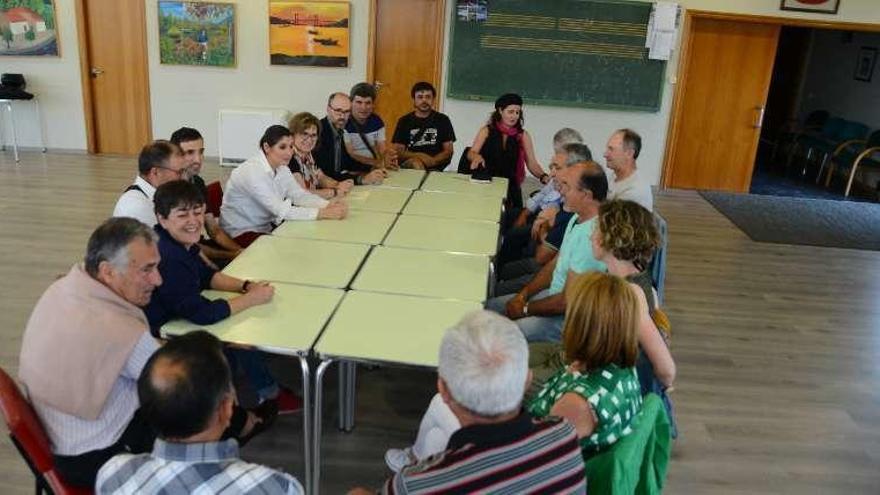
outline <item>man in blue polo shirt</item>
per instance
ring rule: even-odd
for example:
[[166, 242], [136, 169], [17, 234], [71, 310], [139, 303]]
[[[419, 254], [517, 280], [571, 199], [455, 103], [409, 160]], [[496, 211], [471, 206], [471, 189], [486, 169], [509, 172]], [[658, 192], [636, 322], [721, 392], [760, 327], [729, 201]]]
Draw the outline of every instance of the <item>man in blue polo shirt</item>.
[[374, 105], [377, 94], [374, 86], [365, 82], [355, 84], [351, 90], [351, 116], [345, 125], [344, 142], [347, 152], [353, 160], [361, 164], [377, 169], [387, 168], [392, 169], [398, 169], [396, 150], [391, 146], [387, 146], [385, 125], [383, 121], [374, 111]]
[[517, 293], [493, 298], [486, 302], [486, 308], [505, 315], [514, 320], [530, 342], [543, 341], [556, 342], [560, 341], [566, 305], [563, 290], [569, 276], [596, 270], [605, 271], [605, 265], [594, 257], [590, 240], [600, 204], [607, 197], [608, 183], [604, 171], [596, 162], [589, 161], [573, 165], [556, 173], [564, 209], [574, 214], [566, 225], [565, 236], [557, 255], [542, 267], [527, 285]]

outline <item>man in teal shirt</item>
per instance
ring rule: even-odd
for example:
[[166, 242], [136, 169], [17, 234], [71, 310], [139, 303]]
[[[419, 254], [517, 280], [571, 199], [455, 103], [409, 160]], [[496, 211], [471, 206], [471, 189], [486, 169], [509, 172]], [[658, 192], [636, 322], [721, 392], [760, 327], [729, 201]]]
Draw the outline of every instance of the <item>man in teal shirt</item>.
[[607, 178], [601, 167], [593, 161], [575, 164], [557, 173], [564, 209], [574, 213], [566, 227], [566, 234], [557, 256], [546, 264], [520, 292], [487, 300], [486, 308], [505, 315], [514, 320], [529, 342], [560, 340], [565, 310], [564, 287], [569, 276], [596, 270], [605, 272], [606, 266], [593, 256], [591, 238], [600, 203], [605, 200], [608, 190]]

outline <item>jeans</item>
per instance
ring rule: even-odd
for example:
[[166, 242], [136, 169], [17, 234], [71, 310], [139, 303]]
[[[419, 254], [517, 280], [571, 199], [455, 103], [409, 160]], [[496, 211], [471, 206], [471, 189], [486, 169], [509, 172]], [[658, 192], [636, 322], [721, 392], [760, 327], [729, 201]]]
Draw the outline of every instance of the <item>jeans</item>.
[[652, 364], [640, 347], [636, 367], [643, 397], [649, 393], [655, 393], [661, 398], [669, 420], [671, 435], [674, 440], [678, 435], [677, 425], [675, 419], [673, 403], [666, 392], [663, 386], [656, 377], [654, 373]]
[[[559, 342], [561, 339], [561, 335], [564, 319], [564, 314], [549, 316], [529, 316], [515, 320], [514, 321], [522, 332], [528, 342]], [[506, 316], [506, 303], [517, 295], [515, 293], [491, 298], [486, 303], [486, 309]], [[545, 289], [531, 297], [530, 301], [538, 300], [549, 296], [549, 290]]]
[[264, 356], [260, 352], [226, 347], [225, 353], [231, 369], [236, 370], [240, 370], [245, 374], [248, 383], [257, 396], [259, 402], [276, 397], [279, 392], [279, 385], [269, 371], [266, 365]]

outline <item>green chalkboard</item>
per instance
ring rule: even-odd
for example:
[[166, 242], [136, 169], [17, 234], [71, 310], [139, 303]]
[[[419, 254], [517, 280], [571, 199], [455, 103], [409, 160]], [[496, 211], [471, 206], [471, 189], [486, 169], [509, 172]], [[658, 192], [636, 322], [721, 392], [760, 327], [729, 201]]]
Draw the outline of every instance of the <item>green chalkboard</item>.
[[579, 106], [655, 112], [660, 108], [665, 66], [663, 61], [649, 60], [645, 42], [651, 3], [615, 0], [457, 0], [453, 10], [450, 61], [447, 84], [449, 98], [492, 101], [505, 92], [517, 92], [529, 103], [563, 106]]

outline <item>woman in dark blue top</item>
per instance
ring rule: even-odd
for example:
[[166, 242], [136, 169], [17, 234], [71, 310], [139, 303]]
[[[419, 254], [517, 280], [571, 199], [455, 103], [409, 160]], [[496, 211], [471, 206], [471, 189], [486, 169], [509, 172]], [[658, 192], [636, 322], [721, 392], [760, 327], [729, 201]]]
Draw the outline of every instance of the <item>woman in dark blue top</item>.
[[[150, 302], [144, 309], [153, 334], [158, 337], [161, 326], [173, 319], [185, 319], [199, 325], [210, 325], [248, 308], [270, 302], [274, 294], [274, 288], [266, 282], [256, 282], [235, 278], [218, 271], [201, 253], [197, 243], [203, 230], [205, 201], [194, 184], [182, 180], [165, 183], [157, 189], [154, 198], [156, 216], [159, 223], [154, 227], [159, 236], [158, 247], [161, 258], [158, 268], [164, 282], [152, 293]], [[296, 410], [296, 401], [288, 391], [283, 391], [269, 373], [259, 353], [248, 351], [235, 350], [227, 353], [231, 363], [239, 365], [247, 375], [260, 400], [272, 400], [284, 394], [279, 406], [281, 412]], [[238, 293], [234, 298], [210, 300], [200, 293], [207, 289]]]

